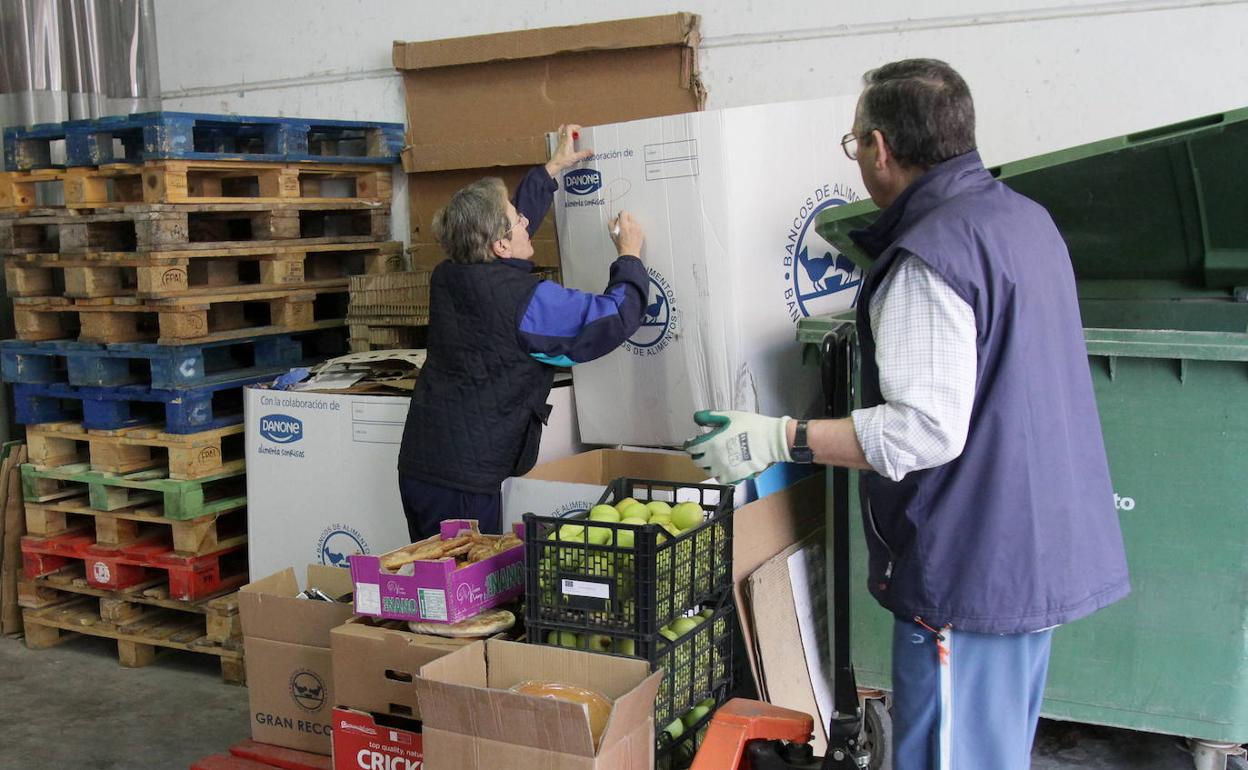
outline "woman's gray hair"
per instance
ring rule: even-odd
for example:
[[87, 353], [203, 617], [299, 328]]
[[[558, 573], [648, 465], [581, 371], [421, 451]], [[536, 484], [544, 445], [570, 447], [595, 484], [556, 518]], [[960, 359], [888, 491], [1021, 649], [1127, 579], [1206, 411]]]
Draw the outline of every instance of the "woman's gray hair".
[[463, 264], [487, 262], [496, 259], [491, 245], [504, 237], [510, 225], [507, 213], [507, 189], [502, 180], [496, 177], [485, 177], [464, 187], [454, 193], [445, 206], [436, 213], [433, 219], [433, 234], [451, 261]]

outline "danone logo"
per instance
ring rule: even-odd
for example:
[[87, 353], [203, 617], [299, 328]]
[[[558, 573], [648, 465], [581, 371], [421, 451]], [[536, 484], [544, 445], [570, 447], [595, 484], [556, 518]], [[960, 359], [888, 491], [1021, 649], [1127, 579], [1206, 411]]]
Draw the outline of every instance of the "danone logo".
[[631, 352], [640, 356], [656, 355], [664, 350], [674, 338], [678, 330], [679, 314], [676, 308], [676, 299], [670, 283], [660, 272], [653, 268], [648, 268], [649, 284], [646, 298], [642, 310], [642, 317], [640, 327], [625, 343], [625, 347]]
[[294, 417], [280, 414], [271, 414], [261, 418], [259, 430], [261, 436], [275, 443], [284, 444], [296, 442], [303, 438], [303, 426], [302, 421]]
[[802, 201], [788, 225], [783, 261], [785, 286], [784, 297], [790, 321], [796, 322], [802, 317], [843, 311], [853, 307], [861, 289], [863, 270], [821, 237], [815, 230], [817, 215], [829, 208], [860, 200], [858, 194], [846, 185], [826, 184], [816, 189]]
[[564, 175], [564, 186], [566, 191], [575, 195], [588, 195], [599, 190], [602, 185], [602, 178], [600, 172], [591, 168], [571, 170]]

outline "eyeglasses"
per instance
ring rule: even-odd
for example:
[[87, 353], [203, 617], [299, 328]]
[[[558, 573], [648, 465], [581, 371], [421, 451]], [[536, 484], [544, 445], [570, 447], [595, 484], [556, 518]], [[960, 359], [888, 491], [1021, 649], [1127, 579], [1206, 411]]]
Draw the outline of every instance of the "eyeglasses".
[[502, 234], [501, 240], [505, 240], [509, 239], [516, 229], [523, 226], [526, 227], [529, 222], [528, 218], [522, 213], [517, 212], [518, 214], [518, 220]]
[[860, 137], [852, 132], [848, 132], [843, 136], [840, 143], [844, 152], [849, 159], [854, 161], [858, 160], [859, 142]]

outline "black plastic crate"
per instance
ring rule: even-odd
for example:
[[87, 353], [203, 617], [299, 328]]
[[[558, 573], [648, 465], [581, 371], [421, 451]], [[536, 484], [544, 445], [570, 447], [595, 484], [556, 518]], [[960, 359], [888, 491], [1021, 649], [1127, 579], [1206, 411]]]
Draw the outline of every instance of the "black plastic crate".
[[649, 660], [652, 670], [664, 669], [665, 673], [656, 695], [655, 714], [656, 735], [674, 719], [681, 717], [699, 702], [720, 692], [732, 690], [734, 670], [734, 639], [737, 635], [737, 615], [731, 596], [726, 594], [702, 608], [695, 626], [671, 640], [659, 632], [651, 638], [636, 640], [631, 634], [581, 633], [574, 627], [537, 621], [528, 623], [526, 630], [529, 643], [552, 644], [607, 654], [625, 654], [619, 650], [628, 642], [634, 643], [635, 657]]
[[[643, 526], [587, 520], [587, 511], [570, 518], [524, 514], [526, 558], [526, 620], [530, 623], [558, 624], [580, 633], [628, 634], [638, 643], [656, 636], [658, 630], [695, 606], [732, 588], [732, 486], [620, 478], [610, 483], [599, 504], [613, 504], [630, 497], [640, 502], [695, 502], [703, 509], [704, 523], [675, 536], [654, 523]], [[647, 658], [651, 651], [638, 649], [637, 654]]]
[[660, 770], [685, 770], [690, 767], [698, 749], [701, 745], [716, 711], [732, 697], [738, 697], [729, 686], [723, 686], [705, 701], [713, 702], [707, 713], [690, 723], [684, 723], [682, 714], [682, 733], [673, 739], [666, 729], [666, 725], [655, 725], [657, 743], [655, 769]]

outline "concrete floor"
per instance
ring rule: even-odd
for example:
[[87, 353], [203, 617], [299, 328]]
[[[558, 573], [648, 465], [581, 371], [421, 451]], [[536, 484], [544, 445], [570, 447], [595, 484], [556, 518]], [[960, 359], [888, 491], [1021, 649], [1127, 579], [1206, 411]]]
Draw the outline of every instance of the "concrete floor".
[[[189, 653], [172, 653], [143, 669], [123, 669], [118, 665], [113, 641], [83, 637], [50, 650], [30, 651], [19, 641], [0, 638], [0, 770], [37, 770], [72, 767], [76, 770], [184, 770], [197, 759], [223, 750], [249, 736], [247, 690], [221, 682], [215, 658]], [[1192, 762], [1173, 738], [1084, 725], [1042, 722], [1030, 770], [1192, 770]]]

